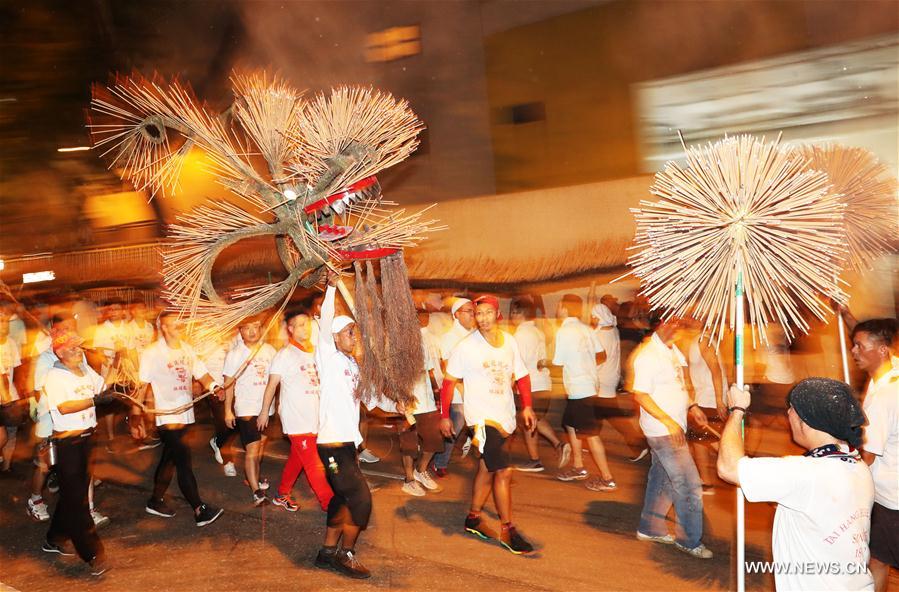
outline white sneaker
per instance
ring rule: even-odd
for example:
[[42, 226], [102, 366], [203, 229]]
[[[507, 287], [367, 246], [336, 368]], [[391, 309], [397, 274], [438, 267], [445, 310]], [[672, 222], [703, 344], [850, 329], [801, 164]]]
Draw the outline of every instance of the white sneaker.
[[438, 492], [441, 488], [434, 480], [427, 471], [421, 472], [414, 470], [413, 474], [414, 476], [414, 480], [418, 482], [421, 486], [428, 490]]
[[418, 497], [425, 496], [426, 493], [422, 486], [416, 481], [414, 480], [410, 482], [405, 482], [402, 487], [402, 491], [407, 494]]
[[367, 463], [378, 463], [381, 459], [366, 448], [359, 453], [359, 461]]
[[107, 516], [103, 515], [97, 510], [93, 509], [91, 512], [91, 516], [96, 527], [104, 526], [110, 522], [110, 520]]
[[669, 534], [659, 536], [649, 535], [643, 533], [638, 530], [636, 533], [637, 540], [642, 541], [653, 542], [667, 545], [671, 545], [675, 544], [675, 539]]
[[676, 542], [674, 544], [675, 548], [694, 557], [702, 559], [709, 559], [713, 558], [713, 552], [706, 547], [705, 545], [700, 543], [698, 546], [691, 549], [684, 546]]
[[224, 464], [223, 458], [221, 454], [220, 448], [216, 445], [215, 438], [214, 436], [210, 439], [209, 444], [213, 451], [215, 460], [219, 464]]
[[470, 437], [468, 437], [462, 447], [461, 452], [461, 458], [466, 458], [470, 452], [471, 448], [472, 442]]
[[233, 462], [229, 462], [224, 464], [223, 468], [225, 476], [232, 477], [237, 477], [237, 471], [235, 466]]
[[36, 502], [29, 498], [27, 501], [28, 514], [34, 519], [42, 522], [50, 519], [48, 507], [41, 497]]

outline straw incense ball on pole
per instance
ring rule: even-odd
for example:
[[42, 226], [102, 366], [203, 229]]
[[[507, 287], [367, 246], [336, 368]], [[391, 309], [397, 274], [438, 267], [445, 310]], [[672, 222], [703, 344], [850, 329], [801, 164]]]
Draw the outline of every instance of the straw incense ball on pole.
[[809, 329], [800, 309], [804, 308], [823, 320], [828, 310], [825, 297], [843, 303], [847, 296], [836, 283], [847, 253], [843, 216], [844, 206], [831, 191], [827, 173], [807, 169], [807, 161], [780, 148], [780, 139], [770, 142], [747, 135], [728, 137], [701, 147], [686, 147], [686, 167], [671, 161], [656, 176], [650, 191], [659, 201], [641, 201], [641, 207], [632, 210], [636, 219], [635, 254], [628, 260], [653, 308], [662, 311], [665, 317], [690, 316], [704, 321], [704, 332], [718, 347], [726, 327], [735, 328], [736, 293], [734, 289], [740, 272], [743, 276], [750, 323], [754, 336], [766, 341], [764, 327], [770, 321], [780, 322], [791, 339], [794, 334], [791, 328]]
[[851, 266], [857, 271], [870, 270], [877, 258], [892, 250], [892, 246], [899, 235], [899, 195], [897, 191], [897, 181], [887, 165], [881, 162], [870, 150], [833, 143], [818, 145], [800, 145], [795, 148], [796, 154], [808, 161], [808, 169], [826, 172], [832, 184], [831, 192], [845, 203], [844, 219]]

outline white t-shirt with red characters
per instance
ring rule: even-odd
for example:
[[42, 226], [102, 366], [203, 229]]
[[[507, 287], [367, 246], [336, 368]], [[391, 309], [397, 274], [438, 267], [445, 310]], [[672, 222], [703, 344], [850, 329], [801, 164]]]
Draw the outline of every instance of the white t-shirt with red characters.
[[101, 392], [105, 381], [86, 364], [82, 364], [81, 370], [83, 375], [79, 376], [58, 362], [48, 372], [43, 383], [43, 387], [46, 394], [53, 430], [57, 432], [64, 432], [72, 430], [87, 430], [96, 426], [96, 410], [93, 405], [81, 411], [67, 414], [60, 413], [58, 408], [60, 404], [70, 401], [88, 399]]
[[[172, 409], [192, 402], [192, 378], [200, 378], [208, 373], [207, 368], [189, 345], [183, 342], [178, 349], [169, 348], [164, 339], [159, 339], [148, 347], [141, 356], [139, 377], [141, 382], [151, 384], [154, 397], [154, 408], [159, 409]], [[179, 414], [156, 415], [156, 425], [183, 424], [193, 424], [195, 420], [193, 408], [191, 407]]]
[[289, 435], [318, 434], [319, 417], [320, 383], [313, 353], [304, 351], [292, 344], [289, 344], [276, 353], [270, 368], [270, 375], [280, 376], [280, 397], [279, 412], [283, 432]]
[[[260, 414], [269, 377], [272, 361], [276, 354], [275, 348], [265, 342], [243, 371], [236, 379], [234, 386], [234, 412], [237, 417], [255, 417]], [[244, 363], [252, 355], [253, 349], [240, 341], [226, 355], [223, 368], [223, 376], [232, 378], [237, 375]], [[269, 415], [274, 415], [274, 403], [269, 410]]]
[[464, 417], [468, 426], [490, 425], [510, 435], [516, 428], [516, 413], [512, 387], [512, 382], [529, 374], [519, 352], [517, 343], [512, 335], [501, 330], [502, 346], [495, 347], [486, 341], [479, 331], [475, 330], [456, 345], [451, 354], [447, 366], [446, 373], [464, 381], [465, 394], [463, 404]]

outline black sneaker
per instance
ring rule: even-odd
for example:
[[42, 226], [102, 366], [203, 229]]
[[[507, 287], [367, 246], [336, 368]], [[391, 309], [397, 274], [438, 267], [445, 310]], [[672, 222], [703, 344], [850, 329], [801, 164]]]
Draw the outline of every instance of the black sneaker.
[[316, 568], [327, 569], [333, 567], [333, 566], [337, 552], [337, 547], [322, 547], [318, 552], [314, 564]]
[[163, 499], [156, 499], [150, 498], [145, 507], [145, 511], [149, 514], [165, 518], [170, 518], [176, 515], [175, 511], [168, 506]]
[[210, 505], [204, 504], [199, 507], [199, 513], [194, 514], [197, 527], [202, 527], [212, 523], [220, 517], [223, 512], [223, 509]]
[[497, 538], [497, 533], [487, 526], [481, 518], [479, 517], [474, 518], [466, 517], [465, 522], [465, 531], [475, 535], [485, 540]]
[[59, 489], [58, 479], [55, 471], [51, 471], [48, 476], [47, 481], [47, 488], [50, 493], [58, 493]]
[[514, 527], [510, 527], [509, 529], [504, 531], [501, 536], [500, 541], [502, 545], [514, 554], [518, 555], [532, 553], [534, 550], [533, 546], [520, 535]]
[[56, 553], [62, 556], [74, 556], [75, 553], [70, 543], [67, 542], [59, 545], [46, 541], [42, 544], [42, 551], [49, 553]]
[[366, 579], [370, 577], [370, 571], [356, 559], [355, 550], [340, 549], [335, 555], [332, 565], [337, 571], [354, 579]]

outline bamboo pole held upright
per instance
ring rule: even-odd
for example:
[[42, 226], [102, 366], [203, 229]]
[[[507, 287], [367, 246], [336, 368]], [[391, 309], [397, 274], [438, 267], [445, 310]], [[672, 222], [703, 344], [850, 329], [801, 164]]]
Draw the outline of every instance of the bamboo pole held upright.
[[[735, 383], [741, 387], [744, 383], [744, 297], [743, 274], [742, 269], [738, 269], [736, 285], [735, 341]], [[737, 519], [737, 592], [745, 592], [745, 501], [742, 489], [738, 487], [736, 491]], [[745, 415], [741, 423], [741, 436], [745, 437]]]

